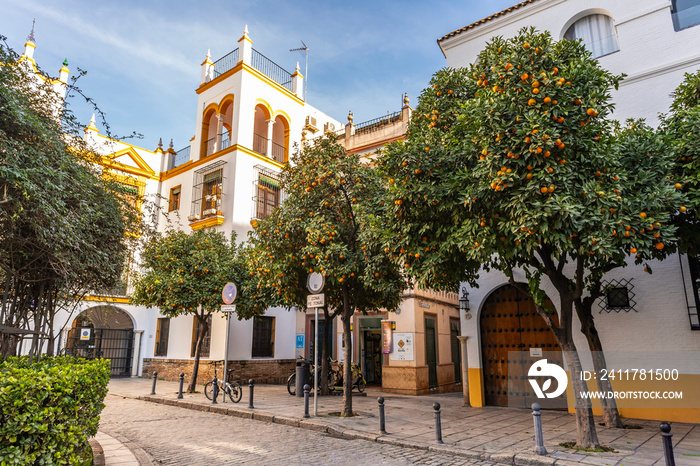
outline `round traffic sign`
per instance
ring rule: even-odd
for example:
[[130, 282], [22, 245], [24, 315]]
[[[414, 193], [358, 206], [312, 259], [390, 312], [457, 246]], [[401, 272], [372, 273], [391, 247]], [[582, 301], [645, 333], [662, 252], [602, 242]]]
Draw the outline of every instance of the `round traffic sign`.
[[237, 289], [235, 284], [229, 281], [224, 287], [222, 293], [222, 299], [225, 304], [232, 304], [237, 296]]
[[320, 292], [324, 288], [325, 280], [324, 276], [316, 272], [315, 272], [308, 275], [307, 282], [307, 288], [310, 292], [315, 294]]

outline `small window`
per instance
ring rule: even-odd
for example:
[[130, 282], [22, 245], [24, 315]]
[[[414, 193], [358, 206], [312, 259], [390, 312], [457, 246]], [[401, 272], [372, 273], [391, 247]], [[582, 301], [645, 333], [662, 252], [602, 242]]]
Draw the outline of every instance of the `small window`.
[[259, 316], [254, 318], [253, 327], [253, 336], [252, 357], [274, 357], [274, 341], [275, 317]]
[[[211, 314], [208, 318], [207, 322], [209, 330], [203, 340], [200, 355], [201, 358], [208, 358], [210, 354], [211, 327], [212, 325], [212, 318]], [[200, 330], [201, 325], [198, 318], [194, 315], [193, 332], [192, 336], [191, 353], [191, 357], [194, 357], [195, 355], [197, 340], [197, 336]]]
[[282, 191], [279, 179], [279, 174], [260, 165], [255, 165], [256, 174], [254, 180], [254, 190], [253, 199], [254, 203], [253, 210], [253, 219], [263, 219], [270, 215], [274, 209], [280, 205], [282, 196]]
[[180, 205], [181, 189], [180, 184], [179, 186], [172, 188], [170, 192], [169, 205], [169, 211], [179, 210]]
[[630, 303], [629, 298], [628, 291], [626, 287], [616, 287], [608, 290], [606, 300], [607, 298], [607, 307], [610, 309], [626, 309], [630, 308]]
[[594, 59], [619, 51], [619, 46], [612, 18], [608, 16], [600, 14], [593, 14], [580, 19], [570, 26], [564, 35], [564, 39], [575, 40], [581, 39], [584, 45], [592, 54]]
[[194, 177], [192, 191], [192, 203], [190, 215], [188, 218], [191, 223], [205, 218], [217, 216], [223, 217], [223, 186], [224, 182], [223, 171], [223, 167], [226, 161], [219, 161], [195, 172]]
[[160, 356], [162, 357], [167, 356], [168, 343], [169, 335], [169, 330], [170, 318], [158, 318], [157, 323], [156, 336], [154, 356]]
[[675, 32], [686, 28], [700, 24], [700, 0], [672, 0], [672, 19]]

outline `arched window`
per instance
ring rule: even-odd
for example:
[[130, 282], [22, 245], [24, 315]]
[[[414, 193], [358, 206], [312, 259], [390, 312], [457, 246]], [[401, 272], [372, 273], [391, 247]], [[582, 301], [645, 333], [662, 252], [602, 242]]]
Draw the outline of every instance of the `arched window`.
[[202, 137], [202, 144], [200, 152], [200, 158], [203, 158], [214, 153], [216, 140], [216, 134], [218, 123], [217, 115], [215, 109], [210, 109], [204, 116], [203, 120]]
[[233, 102], [228, 100], [223, 106], [221, 110], [222, 119], [222, 123], [220, 145], [220, 150], [224, 150], [231, 146], [231, 135], [233, 115]]
[[253, 150], [262, 155], [267, 155], [268, 131], [268, 122], [270, 115], [267, 109], [264, 105], [257, 105], [255, 108], [253, 141]]
[[586, 48], [592, 53], [594, 59], [619, 51], [619, 46], [612, 18], [606, 15], [600, 14], [591, 14], [580, 19], [570, 26], [564, 35], [565, 39], [576, 40], [581, 39]]
[[672, 18], [675, 32], [677, 31], [700, 24], [700, 0], [672, 0]]

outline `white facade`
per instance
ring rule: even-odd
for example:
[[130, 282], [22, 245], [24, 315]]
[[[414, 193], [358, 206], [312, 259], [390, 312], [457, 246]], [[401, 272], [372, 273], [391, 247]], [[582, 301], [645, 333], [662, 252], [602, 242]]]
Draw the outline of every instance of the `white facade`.
[[[684, 73], [696, 71], [700, 66], [700, 26], [679, 28], [678, 24], [700, 23], [700, 3], [679, 19], [674, 12], [676, 2], [652, 0], [529, 0], [446, 35], [438, 40], [449, 67], [465, 67], [474, 61], [487, 42], [496, 36], [513, 37], [524, 27], [535, 26], [539, 31], [548, 30], [556, 41], [562, 39], [576, 23], [591, 15], [598, 25], [609, 22], [611, 35], [599, 34], [607, 43], [596, 54], [601, 66], [615, 73], [627, 75], [618, 91], [611, 92], [616, 108], [612, 117], [622, 121], [628, 118], [646, 118], [651, 125], [658, 125], [658, 114], [669, 110], [671, 92], [681, 83]], [[604, 277], [604, 283], [619, 281], [635, 303], [632, 309], [605, 309], [605, 296], [594, 305], [595, 324], [607, 356], [608, 368], [651, 366], [673, 360], [681, 374], [689, 396], [697, 402], [700, 396], [697, 389], [700, 373], [697, 355], [700, 350], [700, 326], [698, 320], [697, 297], [693, 290], [688, 257], [673, 255], [663, 262], [651, 262], [652, 276], [631, 261], [627, 267], [615, 270]], [[490, 297], [500, 288], [508, 284], [508, 280], [502, 272], [482, 272], [476, 289], [468, 289], [471, 312], [461, 315], [462, 335], [467, 336], [470, 393], [472, 405], [485, 405], [489, 374], [485, 370], [482, 312]], [[697, 409], [658, 410], [650, 409], [620, 409], [623, 416], [696, 422], [700, 420]], [[575, 342], [586, 368], [592, 368], [587, 340], [579, 330], [580, 324], [576, 318], [573, 324]], [[554, 305], [558, 306], [558, 293], [545, 277], [545, 288]], [[527, 282], [523, 272], [516, 271], [516, 281]], [[597, 46], [588, 43], [589, 50]]]
[[[616, 106], [613, 118], [623, 121], [628, 118], [646, 118], [649, 124], [657, 125], [659, 112], [667, 112], [672, 99], [669, 94], [681, 83], [685, 72], [693, 72], [700, 68], [700, 27], [687, 27], [677, 31], [674, 27], [673, 1], [665, 0], [530, 0], [495, 15], [491, 19], [478, 22], [446, 35], [438, 40], [448, 67], [462, 67], [473, 62], [488, 41], [495, 36], [514, 37], [522, 27], [533, 26], [541, 31], [548, 30], [556, 40], [563, 39], [568, 29], [577, 21], [591, 14], [604, 15], [612, 19], [613, 28], [620, 50], [597, 58], [602, 66], [615, 74], [627, 74], [619, 89], [611, 93]], [[686, 10], [680, 13], [682, 26], [692, 21], [692, 17], [700, 18], [697, 12]]]

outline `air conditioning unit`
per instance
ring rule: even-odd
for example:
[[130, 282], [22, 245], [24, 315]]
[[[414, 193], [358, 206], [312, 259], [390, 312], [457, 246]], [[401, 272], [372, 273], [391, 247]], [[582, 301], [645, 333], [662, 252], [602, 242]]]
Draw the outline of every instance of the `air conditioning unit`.
[[304, 129], [306, 129], [314, 133], [318, 131], [317, 123], [317, 119], [316, 118], [311, 116], [307, 116], [305, 125]]
[[336, 128], [335, 127], [334, 123], [328, 122], [324, 124], [324, 132], [334, 132]]

